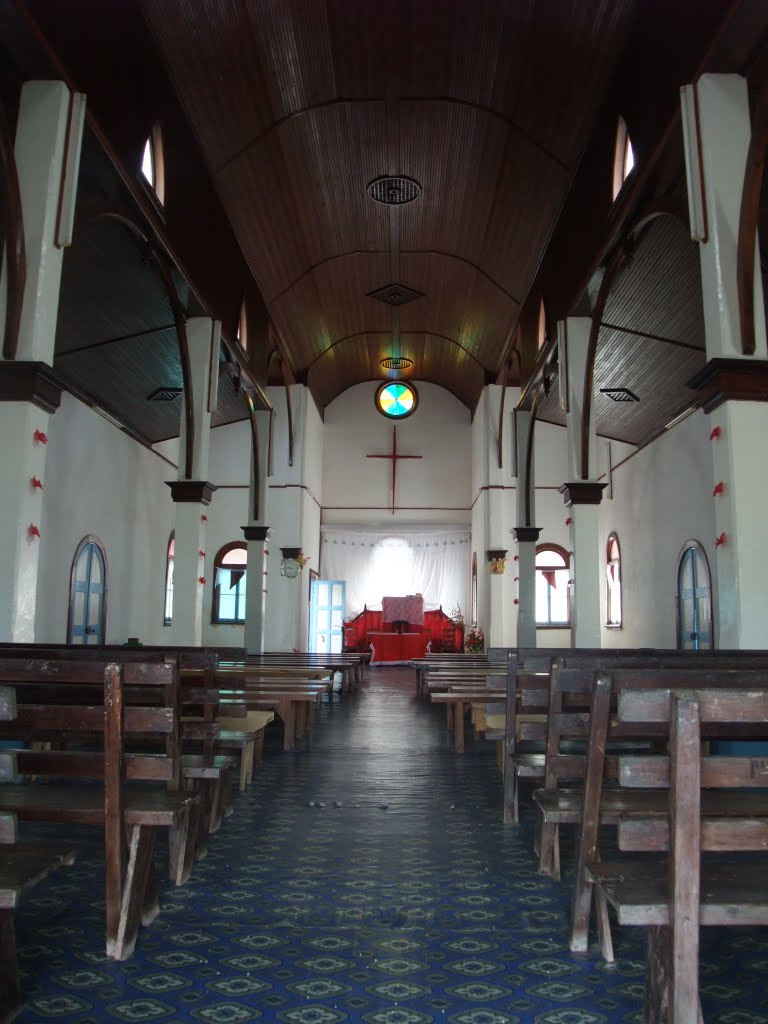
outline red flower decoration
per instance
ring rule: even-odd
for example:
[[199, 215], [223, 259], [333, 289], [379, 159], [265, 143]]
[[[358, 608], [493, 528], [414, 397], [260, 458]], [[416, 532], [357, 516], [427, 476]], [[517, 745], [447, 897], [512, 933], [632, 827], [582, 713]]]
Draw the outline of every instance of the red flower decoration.
[[725, 489], [724, 483], [722, 481], [717, 484], [713, 490], [713, 497], [723, 493]]
[[28, 528], [28, 533], [30, 538], [35, 537], [39, 537], [41, 536], [39, 528], [34, 524], [30, 524]]
[[198, 582], [201, 584], [205, 584], [206, 582], [206, 577], [202, 576], [201, 575], [198, 579]]
[[517, 562], [519, 559], [518, 555], [515, 555], [513, 559], [513, 561]]
[[208, 520], [207, 516], [204, 514], [202, 514], [200, 518], [201, 522], [207, 522]]
[[518, 597], [513, 599], [513, 604], [516, 605], [520, 604], [519, 603]]
[[264, 552], [265, 555], [269, 555], [269, 550], [267, 549], [265, 549]]
[[567, 517], [565, 521], [565, 525], [568, 526], [570, 526], [572, 522], [572, 517]]
[[205, 551], [201, 549], [198, 551], [199, 557], [204, 558], [205, 556]]
[[716, 425], [711, 432], [709, 438], [711, 441], [715, 439], [720, 437], [722, 432], [720, 427]]
[[35, 430], [33, 437], [34, 441], [46, 445], [48, 441], [46, 434], [39, 430]]
[[31, 477], [31, 485], [33, 489], [38, 489], [43, 490], [43, 485], [40, 479], [35, 476]]
[[726, 541], [726, 535], [723, 531], [716, 539], [716, 547], [723, 545], [725, 545]]

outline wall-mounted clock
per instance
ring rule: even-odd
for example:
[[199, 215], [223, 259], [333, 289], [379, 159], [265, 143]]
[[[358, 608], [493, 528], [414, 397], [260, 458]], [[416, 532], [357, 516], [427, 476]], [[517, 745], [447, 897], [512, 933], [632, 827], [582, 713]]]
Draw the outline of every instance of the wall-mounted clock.
[[296, 578], [300, 573], [302, 568], [299, 562], [293, 558], [284, 558], [281, 563], [281, 575], [288, 578]]

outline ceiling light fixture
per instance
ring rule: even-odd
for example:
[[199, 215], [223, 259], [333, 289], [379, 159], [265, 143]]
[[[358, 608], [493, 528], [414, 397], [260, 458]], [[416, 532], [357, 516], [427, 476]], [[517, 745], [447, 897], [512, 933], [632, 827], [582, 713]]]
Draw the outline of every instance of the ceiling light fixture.
[[601, 388], [600, 393], [605, 395], [613, 401], [619, 403], [636, 402], [640, 401], [639, 397], [627, 388]]
[[382, 176], [371, 181], [367, 187], [368, 194], [374, 201], [386, 205], [395, 206], [402, 205], [412, 202], [421, 195], [421, 185], [413, 179], [405, 176]]
[[388, 357], [380, 360], [380, 365], [384, 368], [390, 370], [401, 370], [410, 368], [414, 365], [413, 360], [406, 357]]

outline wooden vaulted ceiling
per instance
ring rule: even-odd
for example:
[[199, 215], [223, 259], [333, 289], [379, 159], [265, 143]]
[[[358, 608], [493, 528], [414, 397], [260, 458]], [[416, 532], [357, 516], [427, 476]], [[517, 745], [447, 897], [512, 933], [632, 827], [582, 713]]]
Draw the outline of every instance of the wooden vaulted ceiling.
[[[506, 3], [483, 0], [394, 0], [384, 6], [366, 2], [299, 0], [223, 3], [219, 0], [153, 0], [144, 4], [145, 15], [281, 341], [296, 372], [304, 374], [322, 406], [355, 381], [383, 377], [379, 359], [397, 354], [414, 360], [409, 375], [442, 384], [472, 407], [488, 373], [495, 375], [588, 140], [593, 119], [632, 21], [633, 5], [606, 0], [552, 0]], [[411, 204], [388, 208], [369, 199], [365, 187], [380, 175], [405, 175], [421, 183], [422, 195]], [[396, 282], [423, 294], [395, 311], [368, 293]]]
[[[254, 353], [251, 369], [259, 383], [299, 380], [307, 383], [321, 409], [355, 382], [383, 379], [382, 358], [400, 355], [414, 363], [399, 375], [443, 385], [472, 409], [488, 381], [525, 382], [534, 365], [539, 300], [545, 298], [550, 329], [567, 314], [590, 312], [602, 261], [640, 205], [666, 195], [685, 207], [685, 182], [677, 112], [679, 87], [705, 69], [747, 73], [754, 95], [768, 82], [767, 7], [758, 0], [697, 0], [695, 8], [662, 0], [344, 0], [144, 0], [116, 5], [99, 0], [0, 0], [0, 73], [0, 97], [12, 122], [22, 80], [60, 75], [89, 98], [77, 212], [102, 202], [132, 206], [164, 242], [187, 315], [207, 313], [221, 320], [230, 350], [243, 362], [234, 340], [241, 302], [245, 298]], [[64, 262], [55, 369], [72, 389], [111, 412], [142, 440], [153, 442], [178, 433], [180, 402], [147, 402], [155, 388], [179, 386], [182, 373], [168, 299], [132, 237], [118, 223], [84, 219]], [[606, 436], [641, 444], [669, 423], [691, 400], [684, 383], [705, 363], [698, 257], [684, 222], [663, 216], [642, 230], [631, 262], [619, 273], [601, 320], [595, 373], [597, 429]], [[163, 127], [167, 205], [160, 215], [143, 196], [139, 170], [144, 141], [156, 121]], [[638, 162], [630, 205], [609, 195], [617, 115], [628, 120]], [[422, 194], [409, 205], [387, 207], [371, 200], [366, 186], [381, 175], [404, 175], [419, 182]], [[223, 366], [215, 424], [245, 416], [235, 362]], [[394, 283], [418, 295], [396, 309], [370, 295]], [[555, 373], [538, 415], [562, 423]], [[608, 387], [629, 387], [641, 402], [617, 405], [599, 392]], [[268, 360], [268, 348], [276, 344], [282, 359]]]

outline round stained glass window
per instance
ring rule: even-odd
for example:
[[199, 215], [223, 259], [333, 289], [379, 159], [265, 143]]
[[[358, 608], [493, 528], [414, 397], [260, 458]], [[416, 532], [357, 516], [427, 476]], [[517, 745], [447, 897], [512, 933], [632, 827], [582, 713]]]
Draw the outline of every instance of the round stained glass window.
[[388, 418], [401, 419], [413, 414], [418, 403], [418, 396], [416, 390], [411, 385], [400, 382], [388, 382], [381, 385], [377, 390], [375, 398], [376, 409]]

